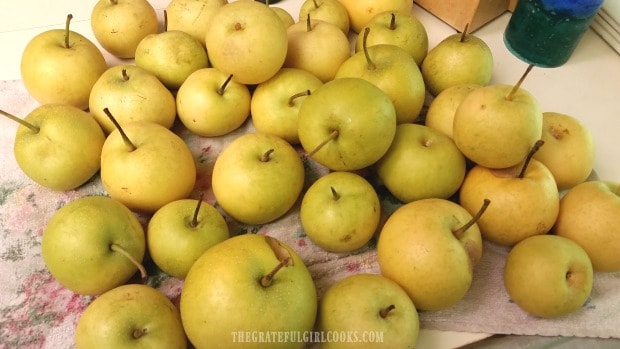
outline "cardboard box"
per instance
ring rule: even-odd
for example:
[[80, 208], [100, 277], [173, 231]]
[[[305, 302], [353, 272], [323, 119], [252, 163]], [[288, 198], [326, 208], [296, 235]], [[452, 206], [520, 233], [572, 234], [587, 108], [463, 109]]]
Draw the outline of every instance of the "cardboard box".
[[466, 25], [469, 23], [468, 32], [472, 32], [506, 12], [510, 8], [514, 9], [517, 0], [414, 0], [415, 3], [436, 16], [460, 32], [464, 30]]

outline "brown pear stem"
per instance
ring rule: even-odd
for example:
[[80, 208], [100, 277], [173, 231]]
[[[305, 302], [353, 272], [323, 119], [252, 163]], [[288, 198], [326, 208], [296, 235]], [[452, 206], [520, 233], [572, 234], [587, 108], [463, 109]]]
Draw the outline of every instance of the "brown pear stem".
[[284, 267], [290, 265], [290, 263], [291, 257], [287, 257], [279, 262], [274, 269], [260, 279], [260, 282], [261, 286], [266, 287], [270, 286], [276, 273]]
[[389, 28], [391, 30], [395, 30], [396, 28], [396, 18], [395, 13], [391, 13], [391, 18]]
[[40, 131], [40, 128], [22, 119], [3, 110], [0, 110], [0, 114], [1, 114], [14, 121], [30, 129], [32, 132], [37, 133]]
[[163, 31], [166, 32], [168, 31], [168, 15], [167, 10], [164, 9], [163, 12]]
[[140, 262], [126, 250], [120, 246], [114, 243], [109, 246], [112, 251], [120, 253], [125, 257], [133, 264], [136, 266], [140, 273], [142, 281], [145, 282], [148, 276], [146, 269], [142, 264], [141, 262]]
[[341, 196], [340, 195], [335, 189], [333, 186], [330, 186], [330, 187], [334, 201], [338, 201], [339, 200]]
[[395, 309], [395, 305], [394, 304], [390, 304], [390, 305], [385, 308], [384, 308], [380, 310], [379, 314], [381, 317], [382, 318], [386, 318], [390, 312], [394, 309]]
[[129, 76], [126, 69], [124, 69], [126, 68], [122, 69], [122, 77], [124, 81], [128, 81], [129, 80]]
[[464, 225], [452, 233], [458, 238], [461, 238], [464, 233], [468, 229], [479, 220], [482, 215], [486, 210], [490, 204], [490, 200], [485, 198], [481, 207], [475, 215]]
[[364, 31], [363, 38], [363, 49], [366, 59], [369, 71], [370, 70], [375, 70], [376, 66], [370, 57], [368, 50], [367, 43], [367, 39], [370, 31], [370, 27], [366, 27]]
[[511, 90], [508, 95], [505, 96], [506, 100], [510, 101], [513, 99], [514, 95], [518, 90], [524, 81], [527, 76], [533, 68], [535, 66], [532, 64], [530, 64], [520, 78], [513, 88]]
[[326, 139], [319, 144], [311, 151], [307, 153], [306, 157], [311, 157], [329, 142], [335, 139], [339, 136], [339, 131], [337, 130], [333, 130], [330, 134], [327, 139]]
[[288, 104], [290, 107], [294, 106], [294, 101], [295, 99], [300, 97], [312, 95], [310, 90], [306, 90], [295, 94], [290, 97], [288, 103]]
[[306, 21], [306, 26], [307, 32], [310, 32], [312, 29], [312, 25], [311, 21], [310, 14], [308, 13]]
[[272, 148], [263, 153], [261, 157], [260, 156], [260, 161], [262, 162], [266, 162], [270, 161], [271, 157], [271, 155], [274, 151], [274, 149]]
[[217, 92], [219, 95], [223, 95], [227, 86], [230, 82], [232, 80], [233, 76], [231, 73], [222, 85], [221, 85], [217, 91]]
[[460, 40], [461, 43], [465, 42], [466, 36], [467, 38], [469, 23], [467, 23], [461, 35]]
[[136, 150], [137, 148], [131, 141], [126, 134], [116, 119], [112, 114], [107, 107], [103, 109], [104, 112], [112, 122], [121, 135], [122, 138], [125, 144], [129, 150], [130, 152]]
[[534, 145], [528, 154], [518, 176], [520, 179], [524, 178], [528, 166], [533, 156], [540, 148], [544, 143], [544, 141], [542, 140], [538, 140]]
[[70, 37], [69, 39], [70, 33], [70, 23], [73, 17], [72, 14], [68, 14], [67, 16], [65, 28], [65, 35], [64, 40], [65, 48], [69, 48], [71, 47], [70, 42]]
[[204, 196], [204, 192], [202, 192], [198, 201], [196, 207], [194, 211], [193, 217], [189, 225], [190, 225], [191, 228], [195, 228], [198, 224], [199, 223], [198, 219], [198, 215], [203, 201]]

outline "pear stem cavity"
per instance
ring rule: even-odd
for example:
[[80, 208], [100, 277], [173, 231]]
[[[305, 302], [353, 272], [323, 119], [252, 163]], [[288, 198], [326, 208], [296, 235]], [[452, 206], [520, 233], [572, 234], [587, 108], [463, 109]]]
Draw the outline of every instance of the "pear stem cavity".
[[33, 133], [37, 133], [40, 132], [40, 128], [22, 119], [3, 110], [0, 110], [0, 114], [1, 114], [14, 121], [30, 129]]
[[391, 13], [391, 18], [389, 28], [391, 30], [395, 30], [396, 28], [396, 18], [395, 13]]
[[221, 85], [217, 91], [217, 92], [219, 95], [223, 95], [227, 86], [230, 82], [232, 80], [233, 76], [231, 73], [222, 85]]
[[131, 141], [126, 134], [116, 119], [112, 114], [107, 107], [103, 109], [104, 112], [112, 122], [115, 126], [116, 128], [119, 132], [125, 144], [129, 150], [130, 152], [136, 150], [137, 148]]
[[384, 308], [380, 310], [379, 314], [381, 317], [382, 318], [386, 318], [390, 312], [394, 309], [395, 309], [395, 305], [394, 304], [390, 304], [390, 305], [385, 308]]
[[461, 238], [467, 229], [468, 229], [479, 220], [482, 215], [486, 210], [490, 204], [490, 200], [485, 198], [481, 207], [475, 215], [464, 225], [460, 228], [453, 232], [453, 233], [457, 238]]
[[314, 149], [307, 153], [306, 157], [311, 157], [329, 142], [335, 139], [339, 136], [339, 131], [337, 130], [333, 130], [328, 137], [328, 138], [323, 141], [314, 148]]
[[308, 96], [311, 95], [311, 91], [310, 90], [306, 90], [295, 94], [290, 97], [288, 103], [289, 106], [292, 107], [294, 106], [294, 100], [300, 97]]
[[263, 162], [269, 162], [271, 158], [271, 155], [274, 151], [274, 149], [272, 148], [263, 153], [261, 157], [260, 156], [260, 161]]
[[117, 5], [118, 4], [118, 0], [110, 0], [110, 3], [114, 5]]
[[363, 40], [363, 50], [365, 55], [369, 70], [375, 70], [376, 66], [370, 57], [367, 46], [367, 39], [370, 31], [370, 27], [366, 27], [364, 31]]
[[529, 64], [524, 73], [520, 78], [517, 83], [506, 96], [505, 99], [511, 102], [514, 96], [514, 95], [518, 90], [524, 81], [527, 76], [533, 68], [534, 66], [533, 64]]
[[132, 331], [132, 338], [137, 340], [144, 336], [147, 332], [147, 329], [143, 328], [137, 328]]
[[70, 42], [70, 37], [69, 39], [70, 33], [70, 23], [73, 17], [72, 14], [68, 14], [67, 17], [65, 27], [65, 31], [64, 42], [65, 48], [69, 48], [71, 47]]
[[263, 276], [260, 280], [260, 284], [261, 286], [266, 287], [270, 286], [276, 273], [284, 267], [290, 265], [291, 261], [291, 257], [287, 257], [283, 259], [276, 265], [276, 267], [267, 274]]
[[528, 166], [533, 156], [540, 148], [544, 143], [544, 141], [542, 140], [538, 140], [534, 145], [528, 154], [518, 176], [520, 179], [524, 178]]
[[191, 222], [190, 221], [189, 226], [192, 228], [196, 228], [199, 222], [198, 220], [198, 216], [203, 200], [204, 196], [204, 192], [202, 192], [198, 200]]
[[145, 267], [137, 260], [126, 250], [120, 246], [114, 243], [110, 245], [110, 249], [115, 252], [117, 252], [121, 254], [125, 257], [133, 264], [137, 267], [140, 273], [142, 281], [146, 282], [148, 275]]

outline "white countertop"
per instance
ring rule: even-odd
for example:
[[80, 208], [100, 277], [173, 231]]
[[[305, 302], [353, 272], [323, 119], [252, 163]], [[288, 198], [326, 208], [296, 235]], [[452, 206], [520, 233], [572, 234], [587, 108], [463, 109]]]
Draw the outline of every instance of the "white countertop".
[[[586, 34], [569, 62], [560, 68], [549, 69], [535, 68], [522, 86], [537, 97], [544, 111], [555, 111], [572, 115], [582, 120], [593, 133], [596, 144], [595, 169], [601, 179], [620, 181], [619, 141], [617, 135], [620, 125], [620, 57], [591, 29]], [[30, 38], [47, 29], [63, 28], [67, 13], [73, 14], [72, 29], [95, 41], [90, 28], [90, 12], [95, 1], [73, 0], [42, 1], [36, 0], [3, 1], [0, 5], [0, 80], [20, 80], [19, 64], [22, 51]], [[526, 68], [526, 64], [513, 57], [503, 45], [502, 34], [509, 18], [509, 12], [474, 33], [487, 42], [491, 48], [495, 59], [493, 83], [514, 84]], [[422, 330], [419, 339], [419, 348], [454, 348], [489, 336], [484, 334]], [[429, 37], [429, 46], [432, 47], [445, 37], [454, 33], [454, 29], [415, 5], [414, 14], [425, 24]], [[287, 9], [295, 18], [302, 0], [284, 0], [274, 5]], [[150, 0], [161, 16], [169, 0]], [[107, 53], [106, 57], [111, 65], [120, 62]], [[14, 15], [20, 12], [24, 15]]]

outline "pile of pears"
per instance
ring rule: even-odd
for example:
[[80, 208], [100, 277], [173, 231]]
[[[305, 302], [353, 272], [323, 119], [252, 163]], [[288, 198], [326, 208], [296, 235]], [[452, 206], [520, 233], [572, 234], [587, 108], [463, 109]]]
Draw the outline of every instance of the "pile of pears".
[[[142, 264], [147, 248], [158, 267], [173, 277], [185, 278], [193, 264], [205, 251], [231, 237], [225, 222], [237, 219], [243, 224], [260, 225], [276, 222], [293, 208], [311, 184], [303, 165], [312, 160], [327, 173], [351, 172], [398, 205], [391, 213], [384, 206], [382, 220], [374, 219], [368, 233], [354, 244], [339, 244], [339, 253], [352, 253], [377, 241], [377, 260], [382, 274], [402, 286], [419, 310], [441, 310], [457, 304], [469, 290], [475, 268], [482, 255], [483, 240], [510, 248], [533, 236], [555, 233], [569, 237], [586, 251], [595, 271], [620, 271], [620, 259], [611, 252], [620, 248], [617, 217], [596, 229], [613, 231], [615, 239], [602, 252], [597, 244], [588, 244], [560, 219], [581, 214], [577, 202], [563, 207], [562, 195], [587, 183], [594, 165], [594, 142], [588, 129], [574, 117], [556, 112], [544, 112], [535, 97], [520, 86], [533, 68], [529, 65], [520, 80], [511, 84], [490, 84], [494, 65], [492, 51], [483, 40], [465, 31], [449, 36], [430, 49], [425, 28], [413, 14], [411, 1], [305, 0], [296, 20], [283, 9], [250, 0], [171, 0], [166, 9], [163, 29], [155, 9], [145, 0], [100, 0], [94, 5], [91, 20], [93, 33], [101, 48], [124, 62], [109, 67], [99, 46], [69, 28], [72, 16], [68, 15], [65, 29], [46, 31], [33, 38], [24, 50], [21, 68], [24, 87], [41, 105], [23, 119], [3, 113], [20, 123], [15, 140], [15, 159], [25, 174], [37, 184], [55, 191], [77, 190], [98, 175], [106, 195], [60, 209], [48, 227], [43, 237], [43, 257], [53, 275], [66, 287], [79, 294], [100, 295], [127, 282], [138, 269], [146, 277]], [[114, 236], [112, 270], [121, 263], [127, 271], [102, 278], [84, 275], [78, 284], [61, 255], [79, 255], [79, 245], [66, 244], [71, 238], [67, 222], [78, 221], [75, 211], [90, 219], [104, 213], [123, 225], [126, 236]], [[197, 156], [180, 135], [241, 138], [242, 128], [271, 139], [235, 144], [240, 150], [272, 144], [252, 160], [227, 156], [229, 172], [213, 173], [214, 203], [196, 197]], [[255, 161], [262, 156], [264, 161], [295, 164], [270, 186], [280, 186], [276, 191], [290, 191], [285, 203], [262, 200], [270, 195], [223, 186], [242, 170], [239, 161]], [[197, 248], [187, 247], [189, 252], [164, 253], [168, 241], [176, 238], [162, 232], [176, 214], [192, 229], [211, 226], [207, 234], [218, 234]], [[239, 214], [240, 202], [249, 207], [279, 207], [267, 217], [262, 211]], [[133, 219], [133, 213], [147, 218], [154, 237], [147, 247], [148, 232]], [[316, 130], [336, 115], [346, 115], [320, 137]], [[407, 263], [423, 263], [425, 274], [405, 273]], [[599, 184], [618, 196], [620, 184], [595, 180]], [[330, 252], [330, 242], [322, 243], [309, 230], [308, 238]], [[183, 263], [171, 262], [173, 254], [192, 255]], [[429, 237], [442, 228], [444, 243]], [[411, 218], [420, 212], [428, 212], [427, 222]], [[415, 260], [421, 250], [430, 251], [424, 262]], [[345, 132], [345, 122], [355, 131]], [[447, 252], [448, 245], [459, 253]]]

